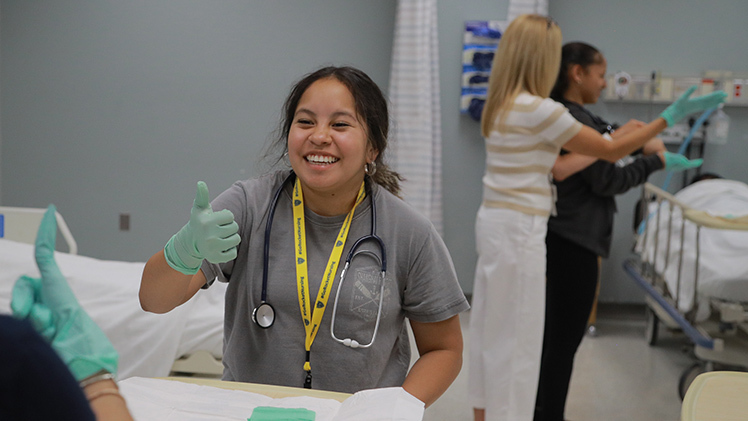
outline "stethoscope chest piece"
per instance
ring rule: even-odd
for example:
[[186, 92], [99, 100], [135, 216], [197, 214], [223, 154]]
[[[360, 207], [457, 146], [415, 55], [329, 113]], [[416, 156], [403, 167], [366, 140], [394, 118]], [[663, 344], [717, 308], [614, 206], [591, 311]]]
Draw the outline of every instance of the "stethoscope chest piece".
[[266, 329], [273, 325], [275, 317], [275, 313], [274, 308], [270, 304], [266, 302], [262, 302], [259, 306], [254, 309], [252, 313], [252, 320], [260, 327]]

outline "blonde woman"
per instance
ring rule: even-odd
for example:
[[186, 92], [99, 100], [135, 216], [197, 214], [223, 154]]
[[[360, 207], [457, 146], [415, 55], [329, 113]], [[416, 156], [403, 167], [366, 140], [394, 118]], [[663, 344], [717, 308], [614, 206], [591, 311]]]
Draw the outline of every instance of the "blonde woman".
[[[690, 100], [691, 89], [666, 109], [657, 119], [637, 130], [609, 141], [595, 130], [578, 122], [564, 106], [548, 98], [559, 71], [562, 39], [560, 28], [551, 18], [537, 15], [522, 15], [513, 20], [502, 37], [495, 55], [488, 96], [482, 118], [482, 131], [486, 145], [486, 171], [483, 178], [484, 192], [476, 223], [476, 243], [478, 254], [470, 326], [469, 394], [474, 410], [475, 420], [532, 420], [538, 381], [544, 324], [546, 250], [545, 241], [548, 218], [552, 211], [554, 202], [549, 175], [561, 148], [614, 162], [639, 148], [664, 129], [692, 113], [716, 106], [724, 101], [726, 93], [717, 92]], [[581, 164], [570, 160], [567, 165], [582, 168], [590, 163], [581, 159]]]

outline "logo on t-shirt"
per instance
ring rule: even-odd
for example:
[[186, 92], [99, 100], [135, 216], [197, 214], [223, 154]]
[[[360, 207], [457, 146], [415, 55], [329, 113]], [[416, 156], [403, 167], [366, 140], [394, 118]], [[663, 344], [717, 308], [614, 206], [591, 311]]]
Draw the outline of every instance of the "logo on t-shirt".
[[354, 282], [351, 295], [350, 308], [351, 312], [358, 315], [367, 322], [376, 320], [381, 298], [383, 300], [382, 311], [384, 316], [387, 312], [387, 305], [390, 295], [390, 289], [387, 284], [388, 280], [385, 280], [384, 297], [381, 297], [382, 287], [381, 266], [357, 267], [352, 274]]

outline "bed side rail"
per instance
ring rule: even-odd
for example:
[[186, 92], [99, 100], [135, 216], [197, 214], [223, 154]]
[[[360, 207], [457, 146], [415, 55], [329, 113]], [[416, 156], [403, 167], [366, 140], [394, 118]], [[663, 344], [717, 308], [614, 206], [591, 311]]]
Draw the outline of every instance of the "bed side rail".
[[682, 208], [687, 208], [687, 206], [679, 201], [674, 195], [647, 181], [644, 185], [645, 192], [660, 198], [664, 199], [673, 203], [677, 205]]
[[[28, 244], [35, 244], [36, 236], [39, 225], [44, 214], [48, 210], [45, 208], [32, 208], [0, 206], [0, 238], [2, 238]], [[56, 212], [57, 225], [60, 232], [67, 245], [70, 254], [77, 254], [78, 246], [70, 230], [61, 214]]]
[[[638, 234], [644, 245], [641, 266], [639, 270], [642, 275], [652, 275], [652, 280], [657, 276], [656, 272], [660, 266], [657, 261], [663, 246], [660, 242], [660, 229], [666, 229], [667, 236], [664, 242], [665, 253], [661, 273], [664, 274], [668, 269], [670, 262], [674, 211], [678, 209], [681, 215], [680, 228], [680, 241], [677, 257], [677, 263], [676, 290], [668, 292], [674, 295], [675, 303], [680, 303], [682, 275], [684, 270], [693, 270], [694, 277], [693, 296], [690, 297], [692, 312], [684, 316], [688, 319], [692, 319], [695, 315], [695, 311], [698, 293], [700, 249], [700, 236], [702, 227], [724, 230], [748, 230], [748, 215], [733, 217], [715, 215], [705, 211], [692, 208], [678, 200], [675, 196], [660, 188], [648, 182], [643, 185], [642, 192], [642, 207], [641, 212], [643, 216], [642, 229]], [[695, 266], [691, 268], [684, 268], [683, 246], [686, 235], [686, 220], [695, 230]], [[650, 213], [649, 204], [651, 200], [657, 203], [656, 212]], [[646, 248], [648, 244], [652, 245], [651, 260]], [[648, 242], [648, 235], [655, 236]]]
[[681, 208], [685, 218], [698, 225], [704, 227], [717, 229], [738, 230], [744, 230], [748, 231], [748, 215], [742, 215], [735, 217], [730, 217], [714, 215], [702, 210], [693, 209], [679, 201], [675, 196], [664, 190], [648, 182], [644, 184], [644, 193], [650, 197], [654, 197], [658, 202], [665, 200]]
[[[644, 245], [642, 259], [641, 274], [648, 270], [653, 273], [646, 272], [654, 279], [657, 275], [656, 271], [658, 264], [658, 258], [661, 247], [659, 234], [662, 221], [665, 217], [662, 213], [667, 213], [667, 235], [665, 243], [664, 261], [662, 267], [662, 274], [666, 272], [670, 264], [672, 232], [673, 216], [676, 208], [680, 210], [681, 216], [685, 214], [690, 208], [678, 200], [675, 196], [647, 181], [642, 187], [641, 213], [643, 218], [639, 235], [643, 240], [642, 244]], [[685, 225], [686, 218], [681, 219], [680, 233], [681, 231], [677, 267], [677, 289], [669, 292], [674, 295], [675, 303], [679, 303], [681, 294], [681, 276], [683, 269], [683, 253]], [[693, 296], [690, 297], [694, 308], [697, 298], [696, 289], [698, 278], [698, 255], [697, 257], [697, 270]], [[646, 250], [650, 233], [654, 236], [652, 240], [652, 260], [649, 262], [649, 256]], [[650, 214], [649, 201], [657, 202], [656, 211]]]
[[739, 217], [728, 217], [709, 214], [708, 212], [694, 209], [686, 209], [684, 212], [684, 217], [697, 225], [709, 228], [727, 230], [737, 230], [748, 231], [748, 215], [744, 215]]
[[628, 259], [624, 262], [623, 266], [626, 271], [661, 307], [679, 326], [686, 335], [697, 345], [710, 350], [717, 350], [722, 346], [721, 340], [712, 338], [705, 332], [696, 328], [669, 302], [642, 276], [635, 259]]

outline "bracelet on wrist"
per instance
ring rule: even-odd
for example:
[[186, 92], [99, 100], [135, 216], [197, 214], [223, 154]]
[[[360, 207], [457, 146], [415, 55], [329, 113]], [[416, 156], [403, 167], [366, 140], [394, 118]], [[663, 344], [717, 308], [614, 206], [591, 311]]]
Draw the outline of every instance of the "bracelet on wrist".
[[82, 380], [79, 384], [82, 389], [94, 383], [105, 380], [110, 380], [114, 381], [115, 379], [113, 374], [105, 371], [101, 371], [97, 373]]

